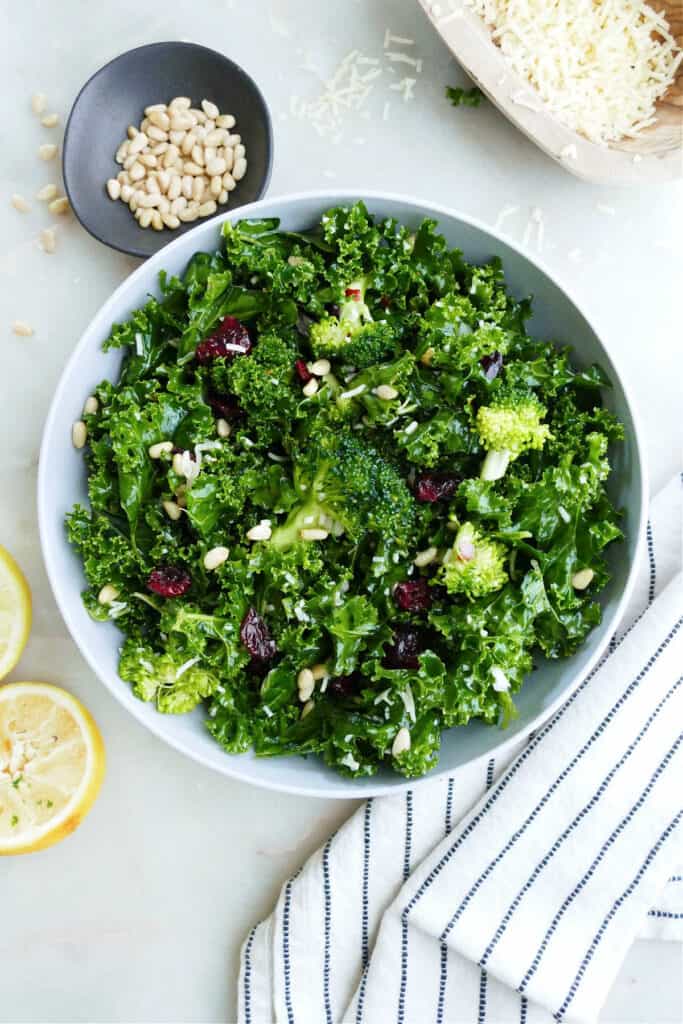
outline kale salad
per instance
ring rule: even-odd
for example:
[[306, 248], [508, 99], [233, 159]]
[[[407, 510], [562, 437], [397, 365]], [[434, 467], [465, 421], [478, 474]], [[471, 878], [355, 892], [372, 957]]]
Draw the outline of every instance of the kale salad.
[[409, 777], [422, 775], [437, 764], [442, 730], [477, 720], [503, 728], [515, 714], [514, 695], [524, 683], [532, 687], [535, 660], [571, 656], [601, 618], [597, 595], [609, 578], [603, 549], [622, 535], [604, 486], [610, 471], [607, 446], [622, 439], [624, 429], [600, 401], [608, 381], [599, 366], [576, 369], [567, 350], [526, 334], [531, 305], [508, 294], [499, 260], [470, 266], [427, 219], [414, 233], [393, 220], [376, 221], [361, 203], [329, 210], [310, 232], [280, 232], [277, 219], [224, 224], [221, 252], [195, 254], [181, 279], [161, 274], [161, 293], [112, 330], [104, 348], [124, 348], [119, 380], [102, 382], [86, 404], [89, 509], [77, 505], [67, 517], [68, 536], [82, 558], [89, 587], [83, 598], [97, 620], [114, 620], [123, 635], [118, 672], [139, 698], [172, 715], [204, 706], [211, 736], [231, 754], [253, 749], [259, 755], [316, 754], [346, 776], [370, 776], [383, 764]]

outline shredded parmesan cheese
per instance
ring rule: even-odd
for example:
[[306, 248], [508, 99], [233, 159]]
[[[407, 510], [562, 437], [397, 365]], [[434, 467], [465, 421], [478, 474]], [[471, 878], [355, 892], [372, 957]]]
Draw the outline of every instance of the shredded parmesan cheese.
[[[536, 88], [539, 103], [565, 125], [595, 143], [603, 145], [621, 138], [634, 138], [655, 121], [655, 104], [673, 83], [683, 56], [664, 17], [641, 0], [464, 0], [491, 29], [493, 39], [500, 47], [514, 71]], [[537, 110], [534, 98], [524, 92], [512, 96], [515, 103]]]

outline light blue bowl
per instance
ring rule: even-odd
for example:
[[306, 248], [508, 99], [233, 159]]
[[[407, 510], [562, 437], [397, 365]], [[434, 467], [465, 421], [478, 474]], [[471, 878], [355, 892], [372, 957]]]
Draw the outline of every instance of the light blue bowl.
[[497, 254], [502, 259], [508, 286], [517, 297], [534, 296], [530, 333], [572, 346], [576, 362], [582, 367], [598, 361], [614, 383], [604, 399], [626, 427], [626, 442], [616, 448], [609, 488], [611, 498], [624, 512], [625, 543], [610, 548], [613, 576], [602, 596], [603, 619], [574, 658], [540, 664], [516, 698], [520, 716], [505, 731], [475, 723], [444, 732], [439, 765], [425, 779], [451, 774], [463, 765], [488, 758], [539, 726], [565, 701], [598, 660], [616, 628], [631, 590], [646, 519], [646, 475], [633, 406], [607, 347], [568, 294], [539, 263], [474, 219], [426, 202], [391, 194], [329, 191], [265, 199], [203, 224], [166, 246], [131, 275], [108, 300], [85, 331], [63, 373], [50, 408], [43, 435], [38, 482], [39, 525], [44, 558], [54, 595], [72, 637], [95, 673], [123, 706], [158, 736], [183, 753], [228, 776], [271, 789], [322, 797], [347, 798], [394, 793], [425, 780], [407, 781], [387, 770], [370, 779], [345, 780], [314, 757], [263, 758], [226, 754], [205, 730], [202, 712], [181, 716], [162, 715], [133, 696], [129, 685], [118, 678], [117, 663], [121, 635], [114, 625], [94, 622], [84, 609], [80, 595], [86, 584], [79, 558], [67, 542], [63, 519], [75, 502], [88, 503], [83, 455], [73, 449], [70, 438], [72, 422], [80, 417], [84, 400], [102, 378], [117, 379], [121, 352], [100, 350], [114, 322], [123, 321], [152, 294], [158, 294], [157, 275], [161, 269], [180, 275], [194, 252], [219, 248], [221, 221], [278, 216], [284, 229], [301, 230], [314, 225], [327, 208], [364, 199], [372, 213], [416, 227], [425, 216], [436, 218], [449, 244], [461, 248], [469, 262], [482, 262]]

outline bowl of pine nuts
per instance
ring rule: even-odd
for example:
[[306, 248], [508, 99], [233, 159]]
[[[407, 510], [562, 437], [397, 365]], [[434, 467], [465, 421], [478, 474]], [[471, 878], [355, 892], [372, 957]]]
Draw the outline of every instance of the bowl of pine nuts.
[[269, 184], [272, 162], [272, 127], [268, 107], [256, 83], [242, 68], [220, 53], [192, 43], [162, 41], [125, 52], [101, 68], [86, 82], [75, 100], [66, 126], [63, 149], [63, 174], [66, 192], [74, 213], [87, 231], [104, 244], [138, 257], [148, 257], [202, 220], [261, 198]]

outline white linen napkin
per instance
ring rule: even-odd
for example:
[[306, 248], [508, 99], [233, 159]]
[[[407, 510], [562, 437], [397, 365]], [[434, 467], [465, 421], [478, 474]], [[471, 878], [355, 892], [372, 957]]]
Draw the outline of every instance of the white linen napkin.
[[422, 785], [397, 796], [367, 801], [285, 885], [272, 916], [251, 930], [242, 950], [238, 1010], [240, 1024], [352, 1024], [472, 1024], [595, 1019], [630, 944], [636, 936], [683, 939], [683, 876], [679, 841], [683, 648], [683, 595], [680, 576], [681, 482], [677, 477], [651, 504], [646, 557], [625, 620], [627, 631], [613, 640], [609, 654], [548, 724], [501, 760], [460, 770], [453, 778]]

